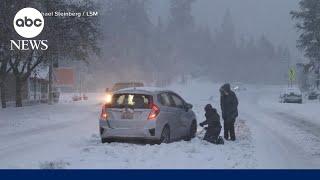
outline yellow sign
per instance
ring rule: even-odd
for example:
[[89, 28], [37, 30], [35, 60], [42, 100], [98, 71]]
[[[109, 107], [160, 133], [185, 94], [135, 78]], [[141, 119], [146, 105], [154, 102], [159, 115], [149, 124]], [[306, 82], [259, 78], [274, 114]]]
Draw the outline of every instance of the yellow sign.
[[289, 80], [292, 81], [296, 80], [296, 72], [294, 68], [290, 68], [289, 73]]

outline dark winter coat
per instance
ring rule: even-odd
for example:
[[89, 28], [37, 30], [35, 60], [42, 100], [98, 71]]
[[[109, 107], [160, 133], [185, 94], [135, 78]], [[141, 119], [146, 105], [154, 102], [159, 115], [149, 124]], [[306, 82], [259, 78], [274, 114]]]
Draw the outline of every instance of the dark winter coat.
[[[231, 89], [230, 84], [224, 84], [220, 89], [221, 96], [220, 103], [222, 112], [222, 116], [225, 122], [234, 121], [238, 116], [238, 100], [236, 95]], [[228, 95], [225, 95], [224, 91], [228, 93]]]
[[219, 114], [218, 114], [216, 109], [212, 108], [211, 104], [210, 106], [207, 105], [205, 109], [206, 113], [205, 114], [206, 120], [199, 125], [203, 126], [208, 125], [207, 132], [206, 131], [206, 136], [218, 137], [220, 133], [222, 127], [220, 123], [220, 118]]

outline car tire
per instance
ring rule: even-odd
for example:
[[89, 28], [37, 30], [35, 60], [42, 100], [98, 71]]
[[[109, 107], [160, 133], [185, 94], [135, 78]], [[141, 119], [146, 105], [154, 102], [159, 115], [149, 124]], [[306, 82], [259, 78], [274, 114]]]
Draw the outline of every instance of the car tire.
[[170, 129], [168, 125], [167, 125], [163, 128], [160, 139], [160, 144], [163, 143], [167, 144], [170, 143], [170, 139], [171, 141], [170, 136]]
[[188, 134], [185, 140], [187, 141], [191, 141], [191, 139], [192, 139], [196, 136], [197, 128], [197, 123], [194, 119], [194, 122], [193, 120], [190, 126]]
[[102, 138], [101, 141], [101, 143], [104, 143], [102, 144], [106, 143], [110, 143], [114, 142], [112, 139], [108, 138]]

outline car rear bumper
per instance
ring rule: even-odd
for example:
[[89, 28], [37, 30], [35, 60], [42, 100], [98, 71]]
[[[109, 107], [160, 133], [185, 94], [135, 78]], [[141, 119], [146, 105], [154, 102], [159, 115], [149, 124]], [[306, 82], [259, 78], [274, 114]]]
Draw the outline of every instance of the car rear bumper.
[[302, 103], [302, 99], [285, 99], [284, 102], [287, 103]]
[[159, 140], [160, 138], [161, 137], [157, 137], [155, 132], [156, 130], [155, 126], [149, 125], [146, 126], [142, 128], [131, 129], [129, 128], [111, 128], [106, 121], [100, 121], [100, 134], [101, 138], [106, 138], [123, 139], [127, 139], [125, 138], [132, 139], [136, 139], [155, 140]]
[[309, 96], [308, 99], [311, 100], [317, 100], [318, 98], [318, 96]]

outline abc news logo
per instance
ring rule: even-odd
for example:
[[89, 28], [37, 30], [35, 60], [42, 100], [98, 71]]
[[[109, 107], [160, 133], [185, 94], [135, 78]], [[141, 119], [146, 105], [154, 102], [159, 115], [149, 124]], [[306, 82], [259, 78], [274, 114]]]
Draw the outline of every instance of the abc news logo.
[[28, 18], [28, 17], [23, 18], [25, 19], [17, 19], [16, 23], [15, 25], [20, 28], [20, 27], [24, 27], [24, 26], [28, 27], [32, 27], [34, 25], [36, 27], [41, 27], [42, 23], [42, 20], [37, 18], [37, 20], [36, 18], [33, 22], [33, 20]]
[[17, 49], [18, 50], [46, 50], [48, 49], [47, 40], [32, 40], [30, 38], [34, 38], [39, 35], [42, 31], [44, 27], [44, 19], [41, 13], [37, 10], [33, 8], [23, 8], [15, 15], [13, 23], [15, 31], [21, 36], [30, 40], [14, 40], [10, 40], [11, 48], [9, 49], [13, 50]]

